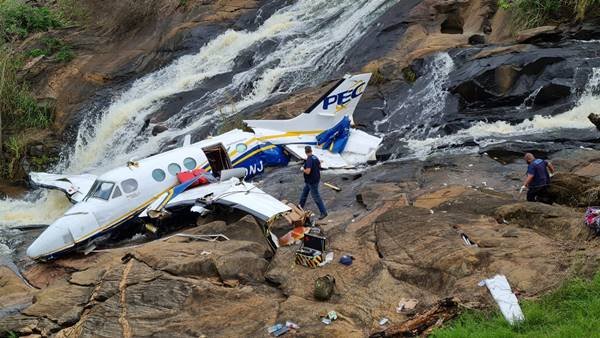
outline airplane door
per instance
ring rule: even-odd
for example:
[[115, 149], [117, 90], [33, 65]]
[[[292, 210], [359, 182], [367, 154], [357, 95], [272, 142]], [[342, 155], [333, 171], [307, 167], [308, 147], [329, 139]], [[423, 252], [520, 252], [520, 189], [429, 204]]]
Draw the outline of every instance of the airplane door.
[[227, 151], [221, 142], [217, 144], [213, 145], [202, 149], [207, 159], [211, 169], [212, 174], [216, 177], [220, 177], [221, 170], [231, 169], [232, 167], [231, 161], [227, 152]]

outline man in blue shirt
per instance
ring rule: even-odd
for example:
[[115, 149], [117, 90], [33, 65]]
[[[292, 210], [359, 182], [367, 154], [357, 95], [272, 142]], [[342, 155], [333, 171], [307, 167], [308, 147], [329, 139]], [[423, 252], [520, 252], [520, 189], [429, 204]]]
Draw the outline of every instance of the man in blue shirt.
[[551, 204], [547, 197], [547, 190], [550, 184], [550, 173], [554, 174], [554, 168], [552, 164], [542, 159], [536, 159], [534, 155], [530, 153], [526, 153], [524, 158], [528, 165], [527, 173], [527, 177], [522, 188], [528, 188], [527, 196], [527, 200], [533, 202], [541, 202]]
[[305, 185], [300, 198], [300, 206], [304, 209], [309, 192], [310, 192], [313, 199], [319, 208], [320, 214], [319, 219], [324, 219], [328, 215], [326, 209], [319, 193], [320, 173], [321, 167], [319, 159], [314, 155], [312, 153], [312, 148], [309, 146], [305, 146], [305, 151], [307, 159], [301, 168], [304, 176]]

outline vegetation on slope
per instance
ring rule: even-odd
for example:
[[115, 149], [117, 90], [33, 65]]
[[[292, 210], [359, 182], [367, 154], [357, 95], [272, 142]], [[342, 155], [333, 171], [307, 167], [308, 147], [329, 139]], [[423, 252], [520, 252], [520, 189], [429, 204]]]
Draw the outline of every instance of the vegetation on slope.
[[76, 11], [67, 15], [67, 8], [78, 8], [69, 3], [75, 0], [59, 0], [54, 8], [39, 5], [35, 6], [23, 0], [0, 0], [0, 145], [2, 145], [0, 153], [0, 177], [11, 178], [15, 176], [18, 162], [23, 155], [26, 145], [22, 135], [27, 131], [31, 134], [50, 127], [52, 120], [52, 114], [53, 108], [43, 103], [39, 103], [31, 92], [27, 84], [20, 76], [20, 71], [28, 60], [40, 56], [52, 57], [55, 62], [69, 62], [74, 56], [72, 48], [60, 40], [52, 37], [42, 37], [40, 47], [24, 52], [17, 52], [14, 47], [21, 41], [34, 33], [43, 32], [63, 27], [82, 15]]
[[514, 28], [519, 29], [529, 28], [565, 21], [570, 21], [574, 18], [579, 21], [584, 19], [590, 13], [600, 8], [600, 0], [498, 0], [499, 7], [508, 10], [512, 11], [513, 24]]
[[534, 301], [525, 301], [520, 303], [526, 319], [522, 324], [511, 327], [498, 311], [491, 313], [484, 313], [472, 311], [463, 314], [448, 326], [434, 332], [433, 337], [443, 338], [460, 337], [573, 337], [598, 337], [600, 324], [600, 272], [592, 280], [574, 279], [565, 284], [557, 290]]

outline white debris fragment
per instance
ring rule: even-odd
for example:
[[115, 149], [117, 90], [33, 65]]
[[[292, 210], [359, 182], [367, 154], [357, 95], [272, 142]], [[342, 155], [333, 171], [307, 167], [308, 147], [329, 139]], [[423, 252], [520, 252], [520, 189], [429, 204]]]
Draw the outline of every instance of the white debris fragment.
[[513, 325], [524, 320], [524, 316], [518, 302], [518, 299], [512, 291], [508, 281], [504, 275], [496, 275], [494, 278], [482, 280], [479, 284], [481, 286], [487, 286], [494, 299], [499, 306], [502, 313], [506, 320], [512, 325]]
[[474, 165], [473, 164], [469, 164], [468, 167], [473, 167]]
[[434, 214], [434, 210], [432, 209], [430, 209], [430, 214]]

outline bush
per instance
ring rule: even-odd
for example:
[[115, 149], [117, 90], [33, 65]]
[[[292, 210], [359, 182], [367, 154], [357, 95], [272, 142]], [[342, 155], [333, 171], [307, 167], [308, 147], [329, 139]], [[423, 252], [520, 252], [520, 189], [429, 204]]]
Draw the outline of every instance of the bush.
[[34, 7], [26, 3], [22, 0], [0, 0], [0, 42], [10, 42], [16, 40], [25, 38], [29, 34], [34, 32], [45, 31], [63, 26], [63, 22], [56, 13], [45, 7]]
[[43, 48], [36, 48], [31, 50], [26, 53], [26, 56], [34, 58], [40, 56], [55, 56], [55, 59], [60, 62], [68, 62], [72, 60], [75, 55], [70, 45], [66, 44], [61, 40], [57, 39], [53, 37], [47, 37], [42, 40]]
[[511, 11], [513, 16], [513, 28], [519, 29], [523, 29], [535, 27], [551, 22], [555, 23], [558, 21], [571, 20], [575, 14], [577, 20], [582, 20], [587, 12], [593, 7], [600, 5], [600, 0], [498, 0], [499, 7]]
[[0, 114], [2, 114], [3, 127], [15, 129], [38, 128], [47, 128], [51, 123], [52, 109], [45, 105], [40, 105], [37, 101], [31, 94], [28, 87], [17, 76], [17, 72], [19, 68], [20, 62], [12, 52], [6, 48], [0, 48]]

